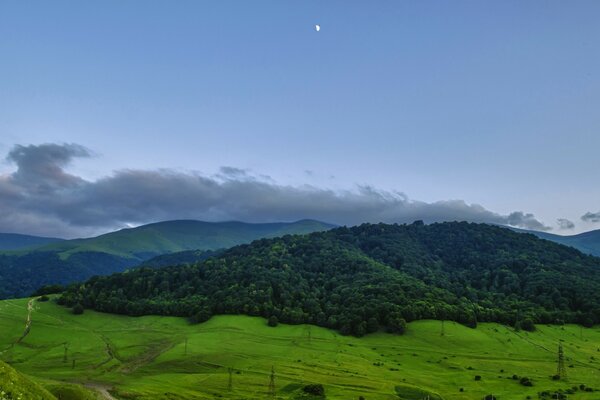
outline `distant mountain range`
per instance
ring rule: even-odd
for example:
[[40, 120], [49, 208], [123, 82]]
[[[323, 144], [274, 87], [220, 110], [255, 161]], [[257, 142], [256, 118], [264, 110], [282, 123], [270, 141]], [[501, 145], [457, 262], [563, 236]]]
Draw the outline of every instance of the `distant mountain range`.
[[52, 243], [63, 241], [64, 239], [45, 237], [34, 236], [28, 235], [9, 233], [0, 233], [0, 251], [9, 250], [16, 250], [31, 247], [46, 245]]
[[543, 239], [575, 248], [586, 254], [589, 254], [600, 257], [600, 230], [596, 230], [582, 233], [577, 235], [563, 236], [544, 232], [511, 228], [514, 231], [522, 233], [529, 233]]
[[222, 249], [250, 242], [256, 239], [277, 237], [289, 234], [302, 234], [331, 229], [333, 225], [311, 220], [303, 220], [291, 223], [273, 223], [255, 224], [239, 222], [224, 222], [216, 223], [188, 220], [180, 220], [155, 223], [129, 229], [125, 229], [91, 238], [47, 242], [35, 247], [16, 247], [12, 245], [11, 251], [0, 252], [0, 298], [27, 296], [41, 286], [48, 284], [66, 284], [71, 282], [84, 280], [94, 275], [102, 275], [123, 271], [156, 256], [176, 252], [193, 250], [201, 251]]

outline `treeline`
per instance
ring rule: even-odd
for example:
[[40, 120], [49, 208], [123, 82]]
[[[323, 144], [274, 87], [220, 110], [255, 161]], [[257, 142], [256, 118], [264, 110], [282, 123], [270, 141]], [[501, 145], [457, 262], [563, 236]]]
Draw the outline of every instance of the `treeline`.
[[0, 254], [0, 299], [29, 296], [41, 286], [55, 284], [65, 284], [85, 280], [97, 274], [109, 274], [122, 271], [137, 264], [137, 260], [99, 252], [82, 252], [76, 253], [65, 259], [56, 251], [36, 251], [23, 254]]
[[70, 286], [60, 299], [61, 303], [70, 306], [78, 304], [101, 311], [133, 315], [154, 314], [184, 316], [201, 323], [216, 314], [243, 314], [277, 318], [281, 322], [315, 324], [358, 336], [381, 329], [402, 334], [407, 321], [422, 319], [452, 320], [473, 327], [480, 321], [496, 322], [533, 329], [533, 323], [555, 323], [574, 322], [590, 325], [600, 322], [600, 259], [584, 255], [573, 249], [498, 227], [480, 224], [448, 223], [427, 225], [415, 223], [410, 225], [368, 224], [307, 235], [257, 241], [230, 249], [217, 256], [195, 264], [158, 269], [142, 268], [105, 277], [95, 277], [84, 284]]

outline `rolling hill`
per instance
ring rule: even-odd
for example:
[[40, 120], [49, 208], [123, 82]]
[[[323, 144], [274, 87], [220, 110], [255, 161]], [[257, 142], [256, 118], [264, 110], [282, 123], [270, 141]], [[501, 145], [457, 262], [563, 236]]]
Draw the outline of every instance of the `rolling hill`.
[[584, 253], [600, 257], [600, 230], [596, 230], [582, 233], [581, 234], [565, 236], [553, 234], [545, 232], [517, 229], [512, 229], [518, 232], [529, 233], [543, 239], [575, 248]]
[[52, 243], [63, 241], [64, 239], [44, 237], [35, 236], [18, 234], [10, 233], [0, 233], [0, 251], [11, 250], [17, 250], [25, 248], [41, 246], [46, 245]]
[[332, 225], [310, 220], [303, 220], [291, 223], [277, 223], [255, 224], [236, 222], [211, 223], [207, 222], [185, 220], [161, 222], [118, 231], [92, 238], [69, 240], [50, 244], [30, 249], [0, 253], [0, 298], [18, 297], [28, 295], [41, 286], [49, 284], [65, 284], [76, 281], [81, 281], [95, 275], [102, 275], [123, 271], [153, 257], [166, 253], [193, 250], [215, 250], [250, 242], [255, 239], [280, 236], [288, 234], [301, 234], [330, 229]]
[[530, 329], [534, 323], [554, 323], [575, 322], [590, 326], [600, 321], [600, 258], [585, 255], [575, 249], [496, 226], [455, 222], [449, 223], [399, 225], [369, 224], [349, 228], [343, 227], [307, 235], [258, 240], [246, 245], [237, 246], [197, 264], [158, 269], [141, 268], [122, 274], [93, 278], [84, 285], [70, 288], [59, 300], [70, 307], [77, 303], [101, 311], [133, 315], [151, 314], [186, 316], [199, 323], [216, 314], [237, 314], [258, 315], [289, 323], [309, 323], [360, 336], [383, 328], [391, 332], [403, 333], [406, 321], [425, 319], [444, 319], [456, 321], [472, 327], [483, 321], [500, 323]]

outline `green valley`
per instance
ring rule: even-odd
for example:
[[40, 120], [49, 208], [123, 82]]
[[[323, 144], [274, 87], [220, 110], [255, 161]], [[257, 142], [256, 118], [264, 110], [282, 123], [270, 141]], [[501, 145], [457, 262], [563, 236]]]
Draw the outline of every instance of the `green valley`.
[[[538, 325], [536, 332], [516, 331], [508, 327], [491, 323], [482, 323], [474, 330], [456, 323], [446, 322], [443, 329], [440, 321], [427, 320], [412, 322], [402, 336], [378, 332], [359, 338], [341, 335], [333, 331], [305, 324], [269, 327], [263, 318], [242, 316], [217, 316], [204, 323], [192, 325], [182, 318], [153, 316], [133, 317], [105, 314], [87, 310], [83, 315], [76, 315], [52, 302], [33, 302], [31, 331], [20, 342], [27, 314], [27, 299], [0, 301], [0, 358], [55, 393], [71, 388], [69, 399], [84, 399], [90, 394], [84, 387], [93, 389], [98, 393], [108, 391], [116, 399], [267, 399], [273, 367], [275, 399], [315, 399], [302, 390], [309, 384], [323, 385], [326, 399], [418, 399], [424, 398], [452, 400], [480, 399], [490, 394], [501, 400], [537, 398], [540, 392], [554, 393], [560, 390], [572, 399], [597, 399], [599, 392], [590, 390], [600, 389], [600, 328], [590, 329], [572, 325]], [[564, 347], [567, 379], [558, 381], [551, 380], [557, 369], [557, 347], [560, 342]], [[533, 386], [523, 386], [520, 382], [523, 377], [528, 377]], [[71, 384], [80, 385], [77, 395]]]

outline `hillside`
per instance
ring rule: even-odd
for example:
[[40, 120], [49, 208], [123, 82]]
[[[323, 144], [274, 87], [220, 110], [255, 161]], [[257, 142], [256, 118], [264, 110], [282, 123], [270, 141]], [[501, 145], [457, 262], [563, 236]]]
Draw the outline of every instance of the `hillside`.
[[17, 250], [30, 247], [43, 246], [52, 243], [63, 241], [64, 239], [44, 237], [9, 233], [0, 233], [0, 251], [13, 250]]
[[274, 237], [291, 233], [301, 234], [329, 229], [333, 226], [316, 221], [303, 220], [292, 223], [253, 224], [238, 222], [213, 223], [197, 221], [170, 221], [141, 226], [136, 228], [126, 229], [92, 238], [63, 241], [25, 251], [0, 253], [0, 299], [29, 295], [41, 286], [49, 284], [67, 284], [72, 282], [85, 280], [95, 275], [103, 275], [123, 271], [155, 256], [167, 253], [191, 250], [215, 250], [245, 243], [264, 237]]
[[581, 234], [565, 236], [553, 234], [545, 232], [526, 230], [511, 228], [515, 231], [525, 233], [529, 233], [546, 240], [573, 247], [586, 254], [590, 254], [595, 256], [600, 257], [600, 230], [596, 230], [582, 233]]
[[[474, 330], [449, 321], [444, 324], [445, 336], [440, 334], [442, 322], [428, 320], [409, 323], [405, 336], [393, 335], [380, 332], [357, 338], [310, 325], [279, 325], [272, 329], [263, 318], [242, 316], [218, 316], [200, 325], [192, 325], [182, 318], [153, 316], [131, 317], [86, 311], [83, 315], [75, 315], [51, 301], [34, 305], [32, 330], [23, 341], [0, 356], [19, 371], [42, 380], [94, 383], [94, 387], [109, 389], [115, 398], [142, 400], [205, 399], [222, 398], [240, 400], [268, 398], [270, 375], [273, 367], [276, 398], [284, 400], [321, 399], [304, 395], [303, 388], [310, 384], [323, 385], [326, 399], [410, 400], [428, 397], [432, 400], [473, 400], [493, 393], [500, 400], [538, 398], [538, 393], [547, 392], [545, 400], [560, 399], [591, 400], [598, 399], [598, 349], [600, 330], [572, 326], [538, 326], [536, 332], [519, 332], [498, 324], [482, 323]], [[15, 341], [22, 333], [28, 299], [0, 301], [0, 350]], [[556, 349], [559, 342], [563, 343], [568, 373], [568, 381], [555, 381], [550, 378], [556, 373]], [[528, 377], [533, 386], [522, 386], [521, 377]]]
[[57, 400], [57, 398], [41, 386], [30, 379], [25, 377], [0, 360], [0, 399], [5, 400]]
[[333, 225], [311, 220], [303, 220], [291, 223], [264, 223], [256, 224], [233, 221], [229, 222], [208, 222], [189, 220], [180, 220], [154, 223], [134, 228], [124, 229], [92, 238], [71, 240], [52, 244], [36, 249], [38, 251], [56, 252], [63, 258], [67, 258], [77, 253], [86, 252], [98, 252], [110, 254], [122, 257], [144, 260], [158, 255], [188, 250], [213, 250], [232, 247], [239, 244], [248, 243], [255, 239], [276, 237], [288, 234], [302, 234], [331, 229]]
[[287, 323], [310, 323], [359, 336], [384, 328], [391, 332], [403, 333], [405, 321], [425, 319], [447, 319], [475, 327], [478, 321], [495, 322], [531, 329], [532, 323], [552, 323], [575, 322], [590, 326], [600, 321], [600, 259], [585, 255], [571, 248], [495, 226], [454, 222], [425, 225], [421, 223], [406, 225], [365, 224], [357, 227], [336, 229], [307, 235], [258, 240], [250, 244], [235, 247], [218, 256], [193, 265], [155, 269], [142, 268], [123, 274], [93, 278], [83, 286], [73, 287], [62, 296], [61, 302], [67, 305], [78, 303], [95, 310], [134, 315], [153, 314], [187, 316], [202, 322], [215, 314], [244, 314], [275, 318]]

